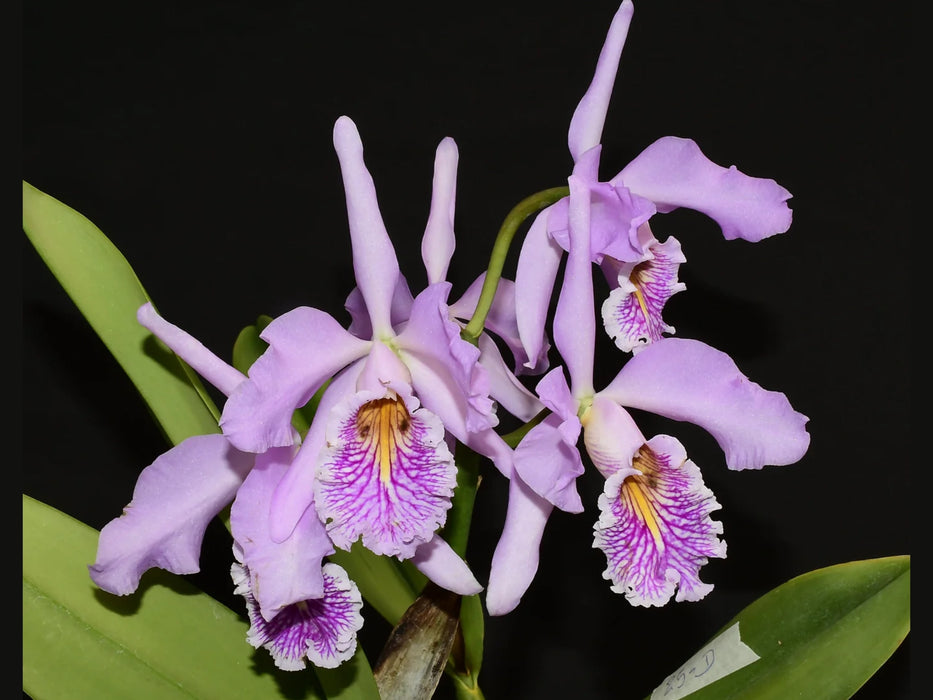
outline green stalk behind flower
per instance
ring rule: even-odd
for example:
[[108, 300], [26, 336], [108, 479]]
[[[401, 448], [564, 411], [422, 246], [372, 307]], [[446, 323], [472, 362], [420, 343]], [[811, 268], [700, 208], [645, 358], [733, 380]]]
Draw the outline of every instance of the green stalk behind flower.
[[481, 333], [493, 301], [508, 251], [515, 233], [527, 217], [569, 195], [569, 187], [563, 186], [540, 191], [525, 198], [514, 207], [505, 218], [494, 243], [480, 297], [473, 315], [461, 334], [464, 340], [476, 344]]

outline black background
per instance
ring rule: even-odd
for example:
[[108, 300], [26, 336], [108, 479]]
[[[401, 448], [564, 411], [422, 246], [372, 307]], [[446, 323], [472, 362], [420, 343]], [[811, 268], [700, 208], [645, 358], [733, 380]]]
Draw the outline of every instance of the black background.
[[[601, 478], [591, 470], [579, 481], [587, 513], [551, 517], [536, 581], [516, 612], [488, 622], [482, 682], [487, 698], [642, 698], [732, 616], [770, 589], [805, 571], [851, 560], [910, 553], [910, 324], [905, 256], [909, 260], [907, 12], [845, 2], [701, 3], [638, 1], [604, 133], [602, 176], [611, 177], [653, 140], [667, 134], [693, 138], [713, 161], [780, 182], [793, 193], [791, 231], [757, 244], [724, 241], [710, 219], [684, 209], [652, 221], [659, 239], [676, 234], [689, 261], [680, 270], [688, 289], [671, 300], [666, 315], [681, 336], [699, 338], [731, 354], [745, 374], [767, 388], [783, 391], [810, 420], [811, 448], [800, 463], [753, 472], [729, 472], [713, 439], [695, 427], [641, 417], [646, 435], [663, 430], [679, 437], [717, 496], [730, 556], [707, 565], [700, 575], [717, 587], [703, 602], [633, 609], [602, 580], [603, 555], [590, 547]], [[565, 184], [571, 163], [565, 140], [569, 119], [592, 74], [616, 2], [579, 2], [555, 9], [529, 2], [410, 6], [399, 3], [133, 3], [27, 3], [23, 8], [23, 179], [91, 218], [123, 252], [164, 315], [226, 359], [238, 331], [261, 314], [278, 315], [297, 305], [319, 306], [344, 321], [343, 302], [353, 283], [343, 193], [331, 139], [334, 120], [344, 113], [356, 121], [401, 266], [416, 291], [424, 282], [419, 243], [427, 216], [435, 146], [448, 135], [460, 146], [456, 224], [459, 240], [450, 275], [457, 296], [485, 265], [495, 233], [510, 207], [533, 191]], [[137, 473], [167, 447], [131, 385], [23, 236], [23, 491], [100, 529], [129, 501]], [[491, 468], [479, 494], [469, 560], [483, 582], [504, 513], [507, 483]], [[212, 526], [196, 583], [239, 611], [229, 586], [229, 542]], [[908, 698], [909, 641], [855, 697]], [[389, 627], [371, 610], [361, 640], [374, 661]], [[618, 357], [601, 337], [598, 376], [606, 380], [618, 370]], [[443, 679], [438, 698], [451, 692]]]

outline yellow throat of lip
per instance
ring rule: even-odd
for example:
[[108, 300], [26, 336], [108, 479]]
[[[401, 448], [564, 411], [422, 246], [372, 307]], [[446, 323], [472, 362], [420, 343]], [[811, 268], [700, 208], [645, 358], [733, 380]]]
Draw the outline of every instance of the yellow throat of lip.
[[385, 484], [391, 480], [392, 470], [398, 458], [399, 445], [410, 428], [411, 422], [410, 416], [403, 401], [396, 397], [388, 397], [370, 401], [361, 406], [357, 414], [356, 423], [357, 432], [364, 445], [366, 452], [373, 455], [374, 465], [378, 465], [380, 480]]
[[659, 550], [664, 549], [664, 543], [657, 511], [655, 506], [647, 492], [649, 491], [657, 469], [657, 465], [652, 455], [643, 448], [639, 450], [633, 461], [633, 466], [641, 471], [641, 474], [629, 476], [623, 482], [620, 493], [620, 498], [628, 498], [634, 510], [648, 529]]
[[[633, 467], [640, 472], [626, 477], [621, 484], [618, 499], [629, 504], [632, 510], [650, 532], [659, 551], [664, 548], [664, 543], [659, 516], [650, 493], [659, 471], [659, 465], [653, 452], [645, 445], [638, 450], [633, 458]], [[593, 416], [593, 397], [581, 401], [578, 413], [584, 431]], [[600, 445], [588, 443], [584, 435], [586, 447], [595, 466], [608, 478], [608, 474], [600, 468]]]
[[646, 321], [650, 320], [649, 313], [642, 289], [640, 285], [636, 285], [634, 293], [640, 309]]
[[629, 274], [629, 282], [633, 285], [634, 289], [632, 293], [637, 301], [639, 308], [646, 322], [650, 321], [650, 316], [645, 297], [644, 288], [644, 276], [643, 271], [648, 264], [644, 262], [635, 265]]
[[629, 281], [633, 284], [634, 288], [633, 293], [636, 299], [640, 309], [646, 321], [650, 320], [644, 293], [644, 281], [643, 270], [647, 263], [640, 263], [632, 269], [629, 275]]

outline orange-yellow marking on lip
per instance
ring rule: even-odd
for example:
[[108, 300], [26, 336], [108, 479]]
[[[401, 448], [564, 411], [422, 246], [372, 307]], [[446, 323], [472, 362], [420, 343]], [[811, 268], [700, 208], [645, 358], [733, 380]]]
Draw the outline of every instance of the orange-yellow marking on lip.
[[630, 282], [635, 286], [634, 294], [646, 322], [650, 321], [649, 313], [645, 300], [642, 285], [641, 265], [637, 265], [631, 272], [629, 278]]
[[664, 548], [664, 542], [654, 508], [645, 494], [642, 486], [637, 477], [629, 477], [623, 484], [631, 498], [631, 501], [638, 515], [651, 533], [659, 550]]
[[637, 300], [641, 311], [646, 321], [650, 320], [648, 311], [641, 288], [637, 286], [634, 293]]
[[410, 417], [403, 401], [396, 398], [382, 398], [368, 402], [359, 408], [356, 422], [358, 434], [366, 447], [366, 451], [372, 453], [379, 468], [380, 481], [387, 484], [391, 479], [392, 469], [398, 457], [398, 446], [401, 438], [410, 428]]
[[645, 449], [640, 449], [633, 461], [634, 466], [642, 471], [642, 475], [634, 475], [625, 479], [622, 485], [622, 493], [628, 494], [631, 503], [637, 514], [651, 533], [658, 548], [663, 549], [664, 543], [656, 510], [650, 499], [645, 492], [653, 479], [657, 466], [651, 455], [647, 453]]

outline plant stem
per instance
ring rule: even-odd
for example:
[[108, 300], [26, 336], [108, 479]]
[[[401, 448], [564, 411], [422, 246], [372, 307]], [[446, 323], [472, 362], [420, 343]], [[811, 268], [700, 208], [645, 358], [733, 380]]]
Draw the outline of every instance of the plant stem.
[[563, 186], [543, 190], [527, 197], [517, 204], [506, 217], [498, 233], [494, 243], [480, 297], [473, 315], [461, 334], [464, 339], [475, 344], [483, 330], [486, 318], [491, 307], [509, 248], [517, 229], [528, 216], [569, 195], [569, 187]]

